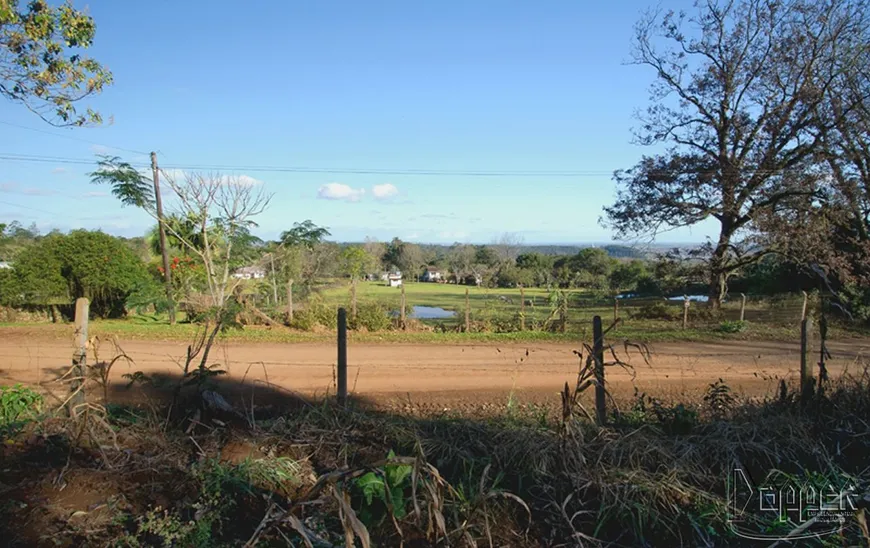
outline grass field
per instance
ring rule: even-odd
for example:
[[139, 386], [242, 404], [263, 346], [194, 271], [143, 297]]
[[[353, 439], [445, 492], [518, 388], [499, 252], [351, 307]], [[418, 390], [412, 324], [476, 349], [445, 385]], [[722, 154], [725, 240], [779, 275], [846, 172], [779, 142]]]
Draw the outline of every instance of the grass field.
[[[524, 290], [525, 301], [535, 304], [525, 306], [526, 331], [519, 331], [517, 318], [521, 309], [521, 291], [517, 288], [488, 288], [468, 287], [472, 321], [502, 322], [518, 328], [464, 333], [457, 328], [464, 322], [466, 285], [419, 283], [405, 284], [406, 309], [410, 315], [413, 306], [439, 307], [456, 313], [454, 317], [442, 320], [423, 320], [423, 324], [431, 328], [440, 324], [448, 328], [445, 332], [425, 330], [362, 332], [349, 332], [350, 340], [358, 342], [396, 342], [446, 344], [471, 342], [588, 341], [591, 337], [592, 316], [601, 315], [607, 327], [612, 320], [614, 312], [612, 304], [605, 306], [589, 292], [568, 289], [569, 299], [566, 333], [536, 330], [551, 313], [546, 288], [529, 288]], [[691, 305], [688, 329], [683, 329], [681, 318], [669, 320], [638, 319], [634, 316], [642, 304], [649, 303], [651, 299], [620, 299], [620, 324], [610, 338], [647, 342], [668, 341], [747, 340], [772, 340], [793, 341], [799, 337], [800, 300], [791, 298], [766, 301], [749, 301], [746, 307], [747, 324], [740, 333], [729, 333], [721, 330], [721, 321], [703, 317], [703, 305]], [[170, 326], [165, 316], [132, 315], [122, 320], [91, 320], [91, 334], [113, 335], [126, 339], [188, 341], [193, 339], [198, 326], [185, 323]], [[335, 339], [334, 330], [303, 331], [285, 328], [248, 325], [243, 330], [231, 330], [221, 336], [222, 340], [240, 342], [317, 342]], [[360, 282], [357, 287], [358, 303], [376, 302], [394, 311], [400, 307], [401, 290], [376, 282]], [[350, 306], [350, 286], [345, 282], [339, 282], [321, 291], [320, 295], [328, 307]], [[70, 325], [22, 323], [0, 323], [0, 326], [30, 327], [45, 335], [69, 336]], [[832, 339], [867, 335], [858, 325], [832, 323], [829, 333]], [[732, 301], [724, 305], [725, 318], [732, 319], [739, 317], [739, 303]], [[669, 304], [678, 313], [681, 308], [681, 302]]]

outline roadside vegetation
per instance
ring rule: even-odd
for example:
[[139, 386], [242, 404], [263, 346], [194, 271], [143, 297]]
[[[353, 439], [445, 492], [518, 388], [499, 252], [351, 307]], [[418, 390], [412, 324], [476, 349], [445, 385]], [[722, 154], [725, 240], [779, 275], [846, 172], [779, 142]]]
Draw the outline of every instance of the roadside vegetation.
[[[588, 418], [590, 387], [580, 366], [576, 387], [566, 385], [561, 403], [526, 405], [512, 397], [499, 406], [443, 412], [378, 407], [354, 396], [346, 409], [329, 400], [306, 401], [270, 385], [228, 381], [220, 373], [229, 364], [212, 364], [204, 375], [192, 368], [182, 376], [159, 378], [130, 373], [126, 382], [105, 384], [98, 372], [109, 357], [104, 349], [89, 370], [87, 411], [67, 416], [65, 384], [49, 383], [38, 392], [17, 385], [0, 390], [0, 428], [4, 498], [0, 533], [10, 546], [38, 545], [60, 538], [84, 545], [151, 546], [220, 546], [287, 545], [298, 546], [491, 545], [657, 545], [753, 546], [745, 534], [791, 535], [805, 545], [852, 545], [870, 541], [865, 514], [870, 495], [865, 455], [870, 451], [865, 418], [870, 412], [870, 371], [862, 365], [837, 380], [822, 380], [810, 403], [800, 404], [794, 390], [782, 384], [777, 395], [763, 400], [742, 398], [721, 381], [712, 383], [701, 397], [665, 399], [641, 393], [611, 405], [608, 426], [598, 426]], [[749, 510], [737, 526], [729, 520], [729, 491], [736, 462], [756, 485], [809, 485], [848, 493], [849, 506], [835, 527], [804, 515]], [[814, 531], [825, 535], [806, 540]]]

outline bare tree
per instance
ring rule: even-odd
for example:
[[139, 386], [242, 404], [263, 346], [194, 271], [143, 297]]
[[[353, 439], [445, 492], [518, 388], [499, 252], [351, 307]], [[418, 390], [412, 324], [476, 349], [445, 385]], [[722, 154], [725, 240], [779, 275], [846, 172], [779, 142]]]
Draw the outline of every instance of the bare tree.
[[[238, 282], [231, 277], [231, 267], [234, 257], [233, 248], [239, 237], [257, 225], [253, 219], [265, 210], [272, 197], [259, 186], [250, 184], [239, 178], [216, 174], [184, 173], [181, 179], [167, 173], [164, 177], [173, 193], [169, 206], [170, 211], [186, 218], [195, 219], [198, 225], [201, 245], [196, 245], [179, 232], [173, 234], [177, 239], [202, 261], [206, 271], [207, 286], [213, 307], [224, 308]], [[172, 228], [167, 225], [167, 230], [172, 232]]]
[[[645, 158], [632, 169], [614, 174], [620, 189], [615, 205], [605, 209], [607, 218], [620, 237], [651, 234], [712, 219], [720, 225], [718, 237], [707, 245], [711, 305], [718, 307], [726, 292], [728, 276], [759, 258], [766, 252], [751, 239], [758, 232], [754, 221], [791, 199], [816, 195], [820, 180], [812, 175], [814, 154], [820, 150], [823, 132], [811, 130], [820, 123], [819, 112], [834, 91], [838, 71], [852, 63], [853, 51], [846, 47], [860, 31], [857, 21], [863, 21], [863, 3], [846, 0], [796, 0], [784, 3], [778, 0], [698, 0], [692, 17], [672, 12], [649, 14], [637, 24], [633, 46], [634, 63], [652, 68], [657, 76], [651, 90], [651, 104], [639, 118], [641, 122], [636, 138], [645, 145], [669, 144], [667, 153]], [[835, 121], [824, 120], [823, 125], [830, 127]]]
[[502, 263], [514, 263], [522, 248], [524, 241], [523, 235], [516, 233], [504, 233], [496, 240], [493, 246]]

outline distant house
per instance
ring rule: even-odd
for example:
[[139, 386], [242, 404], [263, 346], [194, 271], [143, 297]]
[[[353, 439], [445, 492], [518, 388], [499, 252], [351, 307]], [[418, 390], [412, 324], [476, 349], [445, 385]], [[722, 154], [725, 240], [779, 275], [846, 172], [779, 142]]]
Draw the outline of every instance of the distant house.
[[266, 274], [265, 270], [263, 268], [254, 266], [248, 266], [237, 269], [233, 274], [233, 278], [240, 279], [250, 280], [251, 279], [261, 279], [265, 278]]
[[402, 275], [399, 271], [395, 273], [391, 273], [387, 275], [387, 285], [391, 287], [398, 287], [402, 285]]
[[439, 282], [443, 280], [443, 275], [440, 269], [434, 266], [428, 266], [420, 279], [424, 282]]

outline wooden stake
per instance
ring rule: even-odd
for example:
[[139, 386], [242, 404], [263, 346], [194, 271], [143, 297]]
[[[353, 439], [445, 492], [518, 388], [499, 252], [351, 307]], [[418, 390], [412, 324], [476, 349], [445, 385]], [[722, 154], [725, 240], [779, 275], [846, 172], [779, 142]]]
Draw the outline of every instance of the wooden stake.
[[273, 252], [269, 254], [270, 259], [272, 279], [272, 283], [274, 304], [277, 309], [279, 303], [278, 298], [277, 282], [275, 272]]
[[347, 319], [346, 310], [343, 308], [338, 308], [338, 331], [337, 344], [338, 348], [337, 363], [337, 391], [338, 403], [342, 406], [346, 405], [347, 395], [347, 333], [346, 329]]
[[619, 301], [617, 297], [614, 297], [614, 314], [613, 312], [614, 320], [614, 324], [618, 321], [619, 317]]
[[466, 333], [470, 332], [470, 306], [469, 293], [469, 289], [470, 288], [466, 287], [465, 292], [465, 331]]
[[809, 348], [809, 335], [812, 328], [812, 324], [811, 320], [805, 319], [801, 321], [800, 377], [801, 391], [801, 403], [806, 404], [812, 396], [812, 382], [813, 380], [808, 358]]
[[159, 183], [159, 171], [156, 152], [151, 152], [151, 160], [152, 174], [155, 196], [156, 215], [158, 222], [158, 232], [162, 258], [165, 289], [168, 305], [169, 320], [171, 325], [176, 323], [175, 305], [172, 294], [171, 271], [166, 240], [166, 235], [160, 188]]
[[351, 285], [351, 317], [355, 320], [357, 316], [357, 292], [356, 294], [357, 284], [356, 277], [353, 277]]
[[76, 417], [79, 408], [86, 402], [85, 383], [87, 352], [88, 330], [89, 302], [87, 298], [78, 298], [75, 304], [75, 351], [73, 357], [73, 379], [69, 388], [74, 395], [70, 398], [68, 410], [71, 417]]
[[687, 329], [688, 323], [688, 314], [690, 305], [690, 301], [688, 296], [684, 296], [684, 309], [682, 325], [682, 329]]
[[594, 373], [596, 380], [595, 394], [596, 414], [596, 418], [599, 425], [604, 425], [607, 419], [606, 412], [606, 396], [605, 383], [604, 360], [604, 345], [602, 323], [601, 317], [596, 315], [593, 319], [593, 339]]
[[826, 360], [828, 356], [827, 345], [827, 321], [825, 316], [821, 315], [819, 322], [820, 343], [819, 354], [819, 390], [823, 390], [825, 384], [828, 379]]
[[808, 299], [808, 295], [806, 291], [802, 291], [803, 297], [803, 301], [801, 319], [802, 321], [807, 319], [807, 311]]
[[292, 293], [293, 279], [289, 279], [287, 286], [287, 309], [288, 323], [293, 323], [293, 297]]
[[746, 296], [745, 294], [741, 293], [741, 300], [740, 317], [740, 321], [743, 322], [745, 318], [745, 314]]
[[525, 296], [524, 287], [520, 285], [521, 306], [520, 323], [520, 330], [525, 332]]
[[400, 286], [401, 290], [400, 313], [400, 320], [401, 328], [404, 329], [406, 321], [406, 308], [405, 287], [403, 282]]

